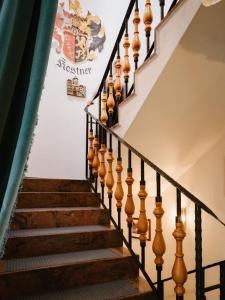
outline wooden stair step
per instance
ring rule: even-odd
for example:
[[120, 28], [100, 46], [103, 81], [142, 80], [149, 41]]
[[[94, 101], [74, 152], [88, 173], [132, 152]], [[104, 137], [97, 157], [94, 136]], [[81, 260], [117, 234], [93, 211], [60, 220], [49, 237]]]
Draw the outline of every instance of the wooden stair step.
[[59, 255], [53, 255], [25, 258], [6, 260], [4, 261], [5, 267], [5, 271], [0, 274], [0, 284], [1, 296], [4, 299], [10, 299], [10, 297], [29, 294], [47, 292], [53, 290], [70, 288], [82, 285], [94, 284], [102, 282], [106, 282], [118, 279], [132, 278], [133, 279], [138, 276], [138, 267], [127, 250], [123, 248], [112, 249], [112, 248], [105, 249], [57, 254]]
[[41, 208], [64, 207], [99, 207], [100, 203], [98, 195], [94, 193], [88, 192], [19, 192], [18, 195], [17, 208]]
[[11, 226], [12, 230], [26, 229], [45, 228], [63, 227], [70, 226], [97, 225], [109, 225], [110, 221], [109, 215], [106, 210], [94, 207], [77, 207], [73, 208], [65, 207], [64, 208], [60, 207], [61, 208], [36, 208], [16, 209], [14, 217]]
[[70, 289], [64, 290], [59, 290], [48, 293], [35, 296], [26, 297], [20, 299], [27, 300], [74, 300], [122, 300], [120, 299], [129, 300], [155, 300], [155, 299], [149, 286], [143, 278], [140, 277], [135, 279], [123, 279], [97, 284], [91, 285], [87, 285]]
[[25, 192], [57, 192], [55, 191], [62, 192], [68, 192], [66, 191], [75, 192], [90, 192], [90, 186], [88, 182], [89, 181], [83, 180], [61, 179], [36, 178], [31, 178], [27, 177], [29, 178], [24, 178], [22, 187], [22, 191]]
[[69, 252], [87, 250], [104, 248], [115, 247], [121, 247], [123, 243], [118, 232], [114, 227], [98, 225], [91, 225], [87, 226], [80, 226], [62, 227], [54, 228], [36, 229], [14, 230], [10, 232], [5, 251], [5, 259], [36, 256]]

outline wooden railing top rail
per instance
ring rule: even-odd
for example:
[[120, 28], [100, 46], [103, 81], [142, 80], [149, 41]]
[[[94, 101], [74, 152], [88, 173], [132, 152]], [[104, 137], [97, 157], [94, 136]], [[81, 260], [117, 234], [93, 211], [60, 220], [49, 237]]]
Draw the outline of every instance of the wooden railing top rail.
[[225, 222], [224, 222], [206, 205], [199, 199], [190, 192], [184, 187], [176, 181], [165, 172], [143, 155], [139, 152], [133, 147], [119, 136], [112, 130], [106, 126], [101, 122], [92, 114], [88, 111], [88, 107], [91, 105], [89, 103], [85, 108], [85, 112], [93, 119], [103, 128], [113, 136], [119, 141], [126, 147], [129, 149], [137, 156], [141, 159], [149, 166], [153, 169], [159, 174], [176, 188], [184, 195], [199, 207], [210, 215], [214, 218], [224, 226], [225, 226]]

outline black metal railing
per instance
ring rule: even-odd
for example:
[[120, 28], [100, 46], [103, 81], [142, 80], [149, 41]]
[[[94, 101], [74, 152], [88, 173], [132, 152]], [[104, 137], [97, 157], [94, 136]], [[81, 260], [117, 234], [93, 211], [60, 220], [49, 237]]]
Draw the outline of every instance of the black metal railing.
[[[127, 168], [128, 172], [132, 170], [132, 158], [135, 154], [140, 160], [140, 189], [139, 196], [142, 202], [145, 200], [145, 175], [145, 165], [150, 167], [156, 172], [156, 204], [162, 204], [161, 187], [161, 178], [164, 178], [168, 182], [176, 189], [177, 193], [176, 204], [177, 202], [176, 219], [176, 229], [179, 234], [183, 235], [182, 240], [185, 236], [183, 229], [179, 230], [179, 225], [182, 224], [181, 215], [181, 206], [182, 196], [186, 196], [195, 206], [195, 257], [196, 267], [194, 272], [196, 273], [196, 300], [204, 299], [204, 296], [206, 292], [217, 287], [224, 291], [224, 262], [221, 262], [221, 280], [219, 285], [205, 288], [204, 285], [204, 271], [207, 267], [202, 267], [202, 219], [201, 215], [202, 211], [206, 212], [223, 225], [225, 226], [224, 222], [219, 219], [215, 213], [200, 200], [153, 163], [145, 157], [105, 125], [100, 122], [97, 118], [88, 111], [88, 107], [86, 107], [87, 121], [87, 133], [92, 129], [92, 124], [95, 123], [95, 136], [100, 140], [100, 144], [106, 146], [108, 145], [108, 153], [113, 153], [113, 138], [116, 142], [117, 147], [117, 167], [119, 162], [122, 162], [121, 146], [125, 147], [127, 150], [127, 160], [128, 164]], [[162, 280], [162, 264], [156, 265], [157, 277], [157, 288], [155, 288], [154, 284], [147, 273], [145, 263], [145, 256], [146, 240], [140, 238], [140, 244], [141, 252], [140, 261], [137, 262], [140, 269], [153, 290], [156, 293], [160, 300], [164, 298], [164, 287], [163, 283], [168, 279]], [[121, 207], [117, 207], [117, 222], [112, 216], [112, 203], [113, 193], [108, 193], [108, 206], [106, 205], [105, 192], [105, 183], [102, 183], [100, 195], [103, 207], [108, 210], [113, 224], [122, 235], [121, 216]], [[86, 160], [86, 170], [87, 178], [91, 183], [94, 191], [98, 194], [98, 176], [96, 173], [93, 181], [92, 167], [91, 165], [88, 166], [88, 160]], [[134, 257], [137, 261], [137, 258], [132, 248], [131, 226], [128, 222], [128, 236], [127, 240], [122, 234], [123, 241]], [[177, 253], [178, 261], [183, 254], [181, 249], [181, 252]], [[176, 299], [180, 300], [183, 299], [183, 295], [178, 294]], [[180, 235], [177, 239], [174, 232], [174, 236], [177, 242], [180, 243]], [[180, 269], [181, 273], [183, 272], [185, 278], [186, 269]], [[176, 282], [176, 276], [173, 277], [174, 281]], [[184, 281], [181, 285], [181, 287], [186, 280], [184, 277]], [[88, 153], [88, 148], [86, 152]]]
[[[214, 290], [219, 290], [220, 292], [220, 300], [225, 300], [225, 259], [221, 261], [207, 265], [208, 266], [203, 266], [199, 269], [195, 269], [188, 271], [188, 275], [192, 274], [196, 274], [196, 282], [197, 280], [197, 271], [202, 273], [201, 278], [202, 276], [201, 285], [202, 286], [197, 285], [199, 286], [196, 288], [196, 299], [206, 300], [206, 296], [205, 294]], [[210, 270], [216, 267], [220, 268], [219, 269], [219, 283], [208, 286], [206, 286], [205, 281], [205, 272], [206, 270]], [[162, 286], [166, 282], [170, 281], [174, 278], [170, 277], [163, 279], [161, 282]], [[154, 285], [157, 285], [159, 281], [155, 282], [154, 281]]]
[[[120, 67], [120, 46], [122, 37], [128, 37], [128, 22], [133, 10], [134, 16], [133, 22], [139, 23], [139, 13], [138, 0], [131, 0], [105, 71], [97, 93], [94, 99], [99, 98], [99, 109], [98, 118], [89, 112], [88, 107], [95, 101], [93, 101], [85, 108], [86, 116], [86, 177], [89, 181], [93, 189], [97, 194], [100, 190], [100, 197], [102, 206], [108, 210], [112, 223], [119, 232], [124, 243], [129, 250], [141, 271], [158, 299], [164, 300], [164, 282], [173, 279], [175, 283], [176, 300], [184, 300], [184, 285], [188, 274], [196, 273], [196, 300], [200, 300], [205, 299], [205, 293], [219, 287], [221, 295], [220, 299], [224, 300], [224, 291], [225, 287], [224, 278], [224, 261], [217, 263], [220, 267], [220, 283], [214, 286], [205, 287], [204, 272], [210, 266], [202, 267], [202, 211], [206, 212], [223, 225], [225, 226], [224, 222], [219, 219], [214, 212], [201, 201], [152, 162], [140, 153], [110, 129], [118, 120], [118, 114], [117, 114], [119, 103], [133, 92], [134, 86], [132, 81], [129, 85], [129, 76], [125, 74], [123, 87], [120, 86], [120, 78], [116, 77], [114, 90], [113, 85], [113, 65], [115, 58], [117, 71]], [[175, 229], [173, 233], [176, 243], [176, 251], [174, 264], [171, 278], [162, 279], [163, 263], [163, 255], [165, 251], [165, 244], [163, 236], [161, 223], [163, 214], [162, 204], [161, 185], [162, 178], [173, 186], [176, 190], [176, 208]], [[146, 271], [146, 228], [147, 220], [145, 210], [145, 200], [147, 196], [145, 174], [145, 166], [150, 167], [155, 173], [156, 190], [155, 193], [156, 207], [154, 211], [156, 218], [156, 235], [153, 244], [153, 251], [156, 256], [155, 262], [156, 266], [156, 270], [157, 282], [153, 283]], [[182, 242], [185, 237], [185, 233], [181, 215], [181, 206], [183, 195], [195, 205], [195, 269], [189, 272], [186, 269], [183, 257]], [[133, 217], [135, 206], [132, 193], [133, 177], [133, 169], [132, 162], [135, 155], [140, 161], [140, 190], [138, 194], [140, 201], [140, 213], [137, 224], [140, 243], [140, 261], [133, 249], [132, 237]], [[124, 158], [122, 154], [122, 148], [125, 148], [127, 152], [127, 176], [126, 183], [128, 187], [127, 200], [125, 207], [125, 211], [127, 215], [127, 238], [125, 237], [121, 219], [122, 206], [121, 202], [124, 196], [121, 174], [123, 168]], [[150, 41], [151, 25], [151, 17], [148, 11], [145, 17], [146, 45], [147, 52], [144, 60], [148, 59], [154, 51], [154, 41]], [[113, 153], [115, 150], [113, 146], [113, 141], [116, 142], [117, 157], [116, 164], [117, 181], [114, 185], [113, 164]], [[109, 98], [109, 104], [104, 108], [108, 115], [108, 119], [101, 122], [101, 118], [103, 106], [102, 98]], [[137, 48], [133, 47], [134, 52], [134, 72], [142, 62], [138, 61], [138, 56], [139, 47], [137, 42]], [[165, 13], [165, 0], [159, 0], [160, 14], [163, 20]], [[117, 217], [113, 218], [113, 201], [115, 197], [116, 203], [116, 211]], [[174, 7], [178, 0], [173, 0], [170, 5], [169, 13]], [[105, 154], [107, 151], [107, 161], [108, 167], [106, 172]], [[134, 34], [138, 38], [137, 27]], [[100, 152], [101, 157], [100, 162], [98, 156]], [[106, 198], [106, 186], [107, 190], [108, 200]], [[149, 8], [149, 1], [145, 1]], [[106, 83], [109, 75], [108, 86]], [[129, 66], [125, 71], [129, 70]]]
[[[134, 65], [133, 70], [131, 64], [128, 72], [131, 72], [132, 76], [126, 76], [124, 73], [124, 80], [120, 91], [116, 97], [116, 90], [114, 90], [113, 94], [115, 97], [115, 101], [114, 108], [113, 112], [109, 114], [109, 120], [108, 124], [110, 127], [118, 123], [118, 107], [121, 102], [126, 98], [132, 94], [134, 89], [133, 79], [133, 75], [138, 66], [148, 59], [153, 53], [155, 44], [153, 38], [151, 42], [150, 38], [152, 29], [151, 26], [152, 20], [147, 18], [145, 27], [146, 37], [146, 53], [144, 57], [143, 61], [140, 61], [140, 57], [139, 53], [137, 55], [133, 54], [134, 58]], [[139, 15], [139, 11], [138, 0], [130, 0], [129, 6], [125, 15], [120, 29], [108, 62], [100, 84], [97, 92], [93, 100], [97, 98], [99, 99], [99, 116], [101, 113], [101, 95], [106, 84], [108, 76], [113, 76], [113, 72], [112, 72], [114, 64], [116, 64], [116, 60], [121, 58], [120, 50], [124, 45], [122, 45], [122, 37], [129, 37], [128, 27], [128, 23], [130, 19], [133, 11], [134, 15], [136, 11]], [[165, 17], [165, 1], [159, 0], [159, 6], [160, 10], [161, 20]], [[171, 4], [168, 13], [173, 9], [179, 0], [171, 0]], [[140, 48], [137, 52], [143, 53], [145, 47]], [[134, 16], [133, 21], [134, 22], [135, 18]], [[133, 47], [134, 40], [132, 44]]]

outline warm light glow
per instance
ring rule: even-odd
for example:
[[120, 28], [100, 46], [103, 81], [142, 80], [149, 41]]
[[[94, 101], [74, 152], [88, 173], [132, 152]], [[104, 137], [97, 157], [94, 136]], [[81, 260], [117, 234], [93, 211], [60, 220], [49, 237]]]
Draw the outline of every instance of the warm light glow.
[[181, 208], [181, 220], [183, 224], [185, 230], [186, 226], [186, 207], [182, 207], [184, 208]]
[[222, 0], [202, 0], [203, 5], [207, 7], [212, 5], [216, 4]]

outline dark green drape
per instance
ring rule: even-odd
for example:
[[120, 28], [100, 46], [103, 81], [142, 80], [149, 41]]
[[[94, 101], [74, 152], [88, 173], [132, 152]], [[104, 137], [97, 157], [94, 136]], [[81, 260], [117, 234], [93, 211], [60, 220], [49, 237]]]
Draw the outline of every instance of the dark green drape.
[[0, 0], [0, 209], [0, 250], [2, 250], [3, 241], [15, 201], [27, 156], [34, 126], [47, 65], [56, 10], [57, 8], [57, 0]]

